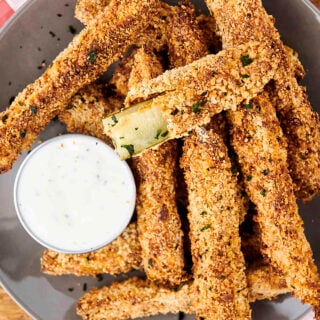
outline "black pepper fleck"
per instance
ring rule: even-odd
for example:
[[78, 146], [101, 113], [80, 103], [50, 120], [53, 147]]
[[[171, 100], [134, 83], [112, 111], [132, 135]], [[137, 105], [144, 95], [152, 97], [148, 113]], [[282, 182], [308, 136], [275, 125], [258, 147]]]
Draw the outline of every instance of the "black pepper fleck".
[[77, 31], [75, 27], [71, 25], [70, 26], [69, 24], [68, 29], [71, 34], [76, 34]]

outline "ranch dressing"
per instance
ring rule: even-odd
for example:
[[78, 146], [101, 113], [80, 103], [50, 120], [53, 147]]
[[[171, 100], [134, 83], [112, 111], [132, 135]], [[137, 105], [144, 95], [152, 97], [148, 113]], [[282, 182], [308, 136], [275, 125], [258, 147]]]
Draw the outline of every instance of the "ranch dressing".
[[23, 225], [30, 235], [41, 244], [56, 251], [73, 253], [88, 252], [103, 246], [115, 239], [126, 227], [133, 213], [135, 202], [135, 186], [133, 176], [126, 162], [122, 161], [114, 151], [102, 141], [92, 137], [81, 135], [69, 134], [54, 138], [43, 143], [29, 154], [20, 167], [15, 182], [14, 195], [16, 210]]

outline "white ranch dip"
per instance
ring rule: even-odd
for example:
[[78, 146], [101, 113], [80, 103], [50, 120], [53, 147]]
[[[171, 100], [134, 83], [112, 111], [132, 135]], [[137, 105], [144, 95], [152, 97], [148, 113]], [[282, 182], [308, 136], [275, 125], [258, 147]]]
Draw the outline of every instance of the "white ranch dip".
[[135, 206], [135, 186], [133, 176], [126, 162], [120, 160], [114, 150], [98, 139], [84, 135], [72, 134], [67, 134], [48, 140], [36, 148], [26, 157], [19, 170], [15, 181], [14, 194], [15, 207], [22, 225], [33, 238], [44, 246], [57, 251], [71, 253], [78, 253], [91, 251], [100, 248], [115, 239], [125, 228], [129, 222]]

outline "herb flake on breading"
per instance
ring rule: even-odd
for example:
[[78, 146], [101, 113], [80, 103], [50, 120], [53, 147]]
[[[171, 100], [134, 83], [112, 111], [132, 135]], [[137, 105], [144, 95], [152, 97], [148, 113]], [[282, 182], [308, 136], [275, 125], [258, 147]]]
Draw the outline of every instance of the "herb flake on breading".
[[248, 56], [250, 55], [241, 55], [241, 62], [243, 67], [250, 65], [253, 61], [253, 59]]

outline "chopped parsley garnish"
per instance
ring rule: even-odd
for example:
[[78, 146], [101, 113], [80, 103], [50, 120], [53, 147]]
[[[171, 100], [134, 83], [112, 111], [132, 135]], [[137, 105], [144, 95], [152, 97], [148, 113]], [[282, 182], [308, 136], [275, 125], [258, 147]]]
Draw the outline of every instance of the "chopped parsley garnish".
[[118, 122], [118, 120], [115, 115], [111, 115], [113, 116], [111, 118], [113, 122], [112, 126], [115, 126]]
[[246, 178], [246, 181], [251, 181], [252, 180], [252, 176], [250, 175], [249, 174]]
[[161, 135], [162, 137], [166, 137], [167, 136], [169, 132], [167, 131], [163, 132]]
[[121, 145], [121, 147], [126, 149], [131, 157], [134, 153], [134, 145], [130, 144], [128, 145]]
[[195, 113], [200, 113], [204, 110], [200, 108], [200, 107], [205, 105], [207, 101], [205, 100], [198, 102], [193, 105], [192, 107], [192, 111]]
[[253, 58], [252, 60], [248, 55], [241, 55], [241, 62], [243, 67], [244, 67], [251, 64], [253, 62]]
[[268, 175], [269, 171], [270, 170], [266, 169], [262, 171], [263, 175]]
[[211, 224], [208, 224], [206, 225], [200, 229], [201, 232], [206, 230], [210, 228], [211, 226]]
[[87, 59], [91, 65], [92, 64], [96, 61], [97, 56], [95, 50], [90, 50], [87, 55]]
[[249, 103], [250, 104], [244, 104], [244, 108], [247, 110], [254, 108], [253, 107], [253, 105]]
[[245, 79], [251, 77], [247, 74], [243, 74], [242, 73], [241, 78]]
[[21, 130], [20, 135], [21, 138], [24, 138], [26, 135], [26, 130]]
[[207, 215], [207, 212], [206, 211], [202, 211], [201, 214], [202, 216]]
[[37, 112], [37, 107], [36, 107], [32, 105], [29, 106], [29, 107], [32, 114], [33, 115], [35, 115]]
[[260, 192], [260, 195], [265, 196], [266, 192], [265, 188], [264, 190], [263, 188]]
[[153, 266], [153, 260], [152, 259], [148, 259], [148, 266]]
[[209, 91], [205, 91], [201, 93], [201, 96], [206, 96], [208, 92]]
[[91, 260], [90, 256], [86, 256], [86, 260], [89, 261]]
[[162, 131], [161, 129], [158, 129], [155, 136], [155, 139], [159, 139], [159, 137]]

